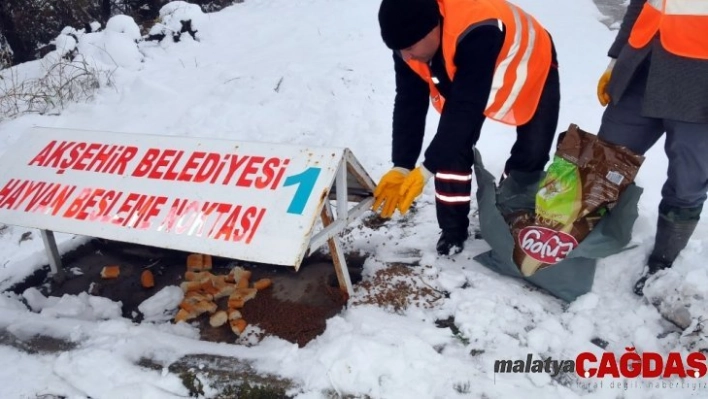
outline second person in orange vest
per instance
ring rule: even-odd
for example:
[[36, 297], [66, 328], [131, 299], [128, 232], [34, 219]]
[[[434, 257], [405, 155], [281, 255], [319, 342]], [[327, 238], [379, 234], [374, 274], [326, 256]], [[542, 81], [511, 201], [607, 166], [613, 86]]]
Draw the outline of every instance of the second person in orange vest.
[[708, 192], [708, 0], [631, 0], [617, 36], [608, 53], [612, 60], [598, 83], [597, 94], [601, 105], [606, 106], [598, 136], [609, 142], [627, 147], [637, 153], [644, 154], [663, 137], [668, 166], [666, 174], [655, 178], [665, 178], [661, 191], [654, 245], [645, 262], [642, 273], [632, 288], [637, 295], [644, 295], [645, 283], [661, 278], [661, 270], [671, 268], [689, 242], [700, 220]]
[[[529, 192], [533, 193], [548, 160], [557, 125], [560, 98], [559, 79], [555, 50], [550, 35], [538, 21], [518, 7], [504, 0], [383, 0], [378, 14], [383, 42], [393, 51], [396, 87], [393, 115], [392, 162], [394, 167], [382, 177], [375, 191], [374, 211], [381, 209], [381, 217], [391, 217], [397, 208], [404, 215], [430, 178], [434, 176], [437, 218], [442, 233], [437, 245], [438, 254], [445, 255], [460, 253], [468, 236], [473, 154], [484, 121], [488, 118], [516, 127], [517, 137], [506, 163], [499, 194], [511, 199]], [[429, 105], [428, 98], [440, 115], [437, 131], [424, 154], [424, 160], [416, 166], [423, 144], [426, 116]], [[532, 194], [529, 201], [507, 201], [513, 207], [501, 207], [505, 214], [521, 211], [533, 211], [534, 203]]]

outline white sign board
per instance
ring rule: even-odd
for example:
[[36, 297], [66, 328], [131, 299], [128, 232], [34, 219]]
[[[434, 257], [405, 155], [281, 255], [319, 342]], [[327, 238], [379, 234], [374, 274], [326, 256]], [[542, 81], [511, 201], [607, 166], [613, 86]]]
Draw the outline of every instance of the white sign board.
[[345, 152], [344, 148], [310, 148], [302, 146], [154, 135], [142, 135], [62, 129], [33, 128], [0, 157], [0, 221], [4, 223], [187, 251], [257, 262], [298, 267], [308, 249], [309, 239]]

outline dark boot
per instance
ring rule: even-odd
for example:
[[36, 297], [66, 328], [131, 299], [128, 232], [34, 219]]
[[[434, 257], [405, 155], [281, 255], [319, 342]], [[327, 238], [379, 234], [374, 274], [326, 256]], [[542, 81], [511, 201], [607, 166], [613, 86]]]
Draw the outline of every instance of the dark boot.
[[497, 192], [497, 205], [500, 211], [505, 218], [517, 212], [523, 211], [533, 214], [535, 210], [535, 197], [538, 190], [538, 186], [544, 175], [542, 171], [536, 172], [525, 172], [513, 171], [508, 174], [506, 172], [502, 175]]
[[468, 233], [467, 230], [461, 231], [443, 230], [440, 238], [437, 243], [436, 248], [439, 255], [452, 255], [460, 253], [464, 249], [464, 244], [468, 237]]
[[694, 208], [678, 208], [666, 206], [662, 203], [659, 208], [659, 215], [655, 240], [654, 249], [649, 257], [643, 276], [634, 284], [634, 292], [638, 295], [643, 295], [643, 291], [647, 278], [661, 270], [666, 269], [671, 267], [681, 251], [685, 248], [699, 221], [702, 206]]

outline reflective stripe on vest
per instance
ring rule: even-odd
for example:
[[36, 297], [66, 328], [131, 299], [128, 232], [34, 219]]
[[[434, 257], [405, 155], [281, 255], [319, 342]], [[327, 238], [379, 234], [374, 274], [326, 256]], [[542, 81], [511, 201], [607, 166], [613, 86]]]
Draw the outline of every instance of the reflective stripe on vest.
[[630, 34], [629, 43], [633, 48], [641, 48], [647, 45], [659, 31], [662, 46], [668, 51], [674, 54], [690, 58], [703, 59], [708, 59], [708, 0], [648, 0], [637, 19]]
[[[522, 33], [520, 28], [516, 30], [510, 50], [502, 61], [498, 63], [495, 71], [491, 90], [487, 105], [487, 112], [491, 113], [493, 119], [504, 120], [507, 116], [513, 105], [517, 99], [522, 87], [526, 82], [528, 76], [529, 60], [533, 51], [536, 38], [536, 32], [531, 17], [516, 7], [510, 4], [516, 26], [518, 27], [522, 26], [522, 18], [526, 18], [528, 26], [528, 42], [523, 52], [521, 51]], [[511, 91], [506, 98], [498, 99], [497, 98], [502, 87], [507, 79], [508, 68], [515, 60], [519, 60], [514, 72], [516, 77], [513, 81]], [[493, 110], [498, 100], [501, 104], [496, 111]]]
[[[705, 16], [708, 15], [708, 1], [704, 0], [666, 0], [666, 7], [664, 13], [667, 15], [701, 15]], [[652, 0], [652, 3], [657, 3], [661, 4], [661, 0]], [[651, 4], [655, 7], [660, 9], [655, 4]]]
[[[506, 27], [505, 40], [496, 62], [490, 93], [484, 113], [487, 117], [504, 123], [516, 126], [525, 124], [532, 118], [536, 110], [551, 62], [551, 43], [550, 36], [536, 20], [519, 8], [503, 0], [437, 0], [444, 20], [441, 45], [448, 77], [453, 81], [456, 70], [454, 59], [457, 45], [460, 39], [478, 24], [489, 24], [491, 20], [501, 28]], [[407, 64], [429, 84], [431, 102], [438, 112], [442, 112], [445, 100], [440, 94], [432, 80], [431, 74], [427, 64], [414, 60], [406, 60]]]

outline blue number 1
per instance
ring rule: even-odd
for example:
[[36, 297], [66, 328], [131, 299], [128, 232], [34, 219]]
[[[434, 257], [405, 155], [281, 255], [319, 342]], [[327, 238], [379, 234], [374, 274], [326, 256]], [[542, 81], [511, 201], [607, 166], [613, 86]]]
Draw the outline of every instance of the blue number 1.
[[301, 173], [296, 175], [288, 176], [285, 180], [283, 185], [285, 187], [298, 184], [298, 187], [292, 200], [287, 210], [287, 213], [296, 214], [302, 214], [306, 204], [311, 194], [316, 181], [319, 175], [321, 168], [314, 167], [310, 167]]

